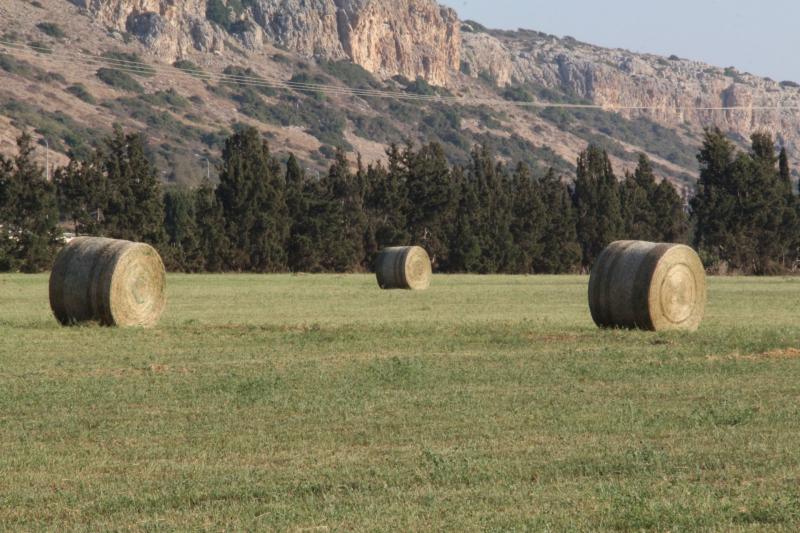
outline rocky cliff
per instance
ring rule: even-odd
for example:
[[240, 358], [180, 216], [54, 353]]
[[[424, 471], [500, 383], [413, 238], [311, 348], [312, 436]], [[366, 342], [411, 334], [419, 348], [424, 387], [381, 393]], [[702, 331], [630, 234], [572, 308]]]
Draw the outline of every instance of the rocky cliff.
[[[800, 150], [800, 89], [796, 83], [775, 81], [740, 72], [733, 68], [721, 68], [673, 56], [669, 58], [617, 49], [605, 49], [579, 42], [571, 38], [560, 38], [532, 31], [496, 32], [486, 30], [475, 24], [465, 22], [463, 36], [465, 64], [470, 75], [489, 77], [500, 86], [515, 85], [553, 89], [577, 100], [601, 105], [626, 117], [644, 116], [670, 128], [687, 127], [697, 129], [715, 125], [746, 140], [755, 131], [770, 131], [781, 144], [797, 154]], [[733, 107], [741, 109], [720, 111], [712, 108]], [[783, 107], [785, 111], [761, 109]], [[695, 108], [711, 108], [700, 112]]]
[[[398, 75], [411, 79], [419, 77], [437, 86], [456, 86], [458, 71], [491, 80], [499, 86], [516, 85], [556, 89], [579, 100], [602, 105], [627, 117], [644, 116], [670, 128], [686, 126], [697, 129], [715, 124], [745, 139], [755, 130], [767, 130], [794, 152], [800, 152], [800, 120], [796, 112], [764, 111], [757, 108], [800, 105], [799, 88], [728, 69], [717, 68], [698, 62], [594, 47], [569, 38], [562, 39], [532, 31], [491, 32], [473, 23], [460, 23], [454, 11], [429, 0], [254, 0], [237, 3], [241, 9], [228, 8], [227, 21], [207, 21], [208, 0], [71, 0], [105, 25], [134, 34], [160, 58], [171, 61], [186, 55], [192, 49], [214, 53], [224, 49], [225, 33], [219, 23], [226, 24], [228, 33], [247, 49], [258, 51], [265, 41], [305, 56], [337, 60], [348, 59], [383, 79]], [[716, 108], [729, 106], [743, 108], [735, 111], [694, 111], [696, 107]], [[652, 108], [645, 111], [633, 109], [641, 107]]]
[[[744, 146], [753, 131], [768, 130], [789, 150], [794, 168], [800, 167], [800, 111], [800, 87], [694, 61], [602, 48], [533, 31], [493, 31], [469, 21], [460, 22], [454, 12], [432, 0], [36, 0], [0, 1], [0, 38], [22, 45], [34, 43], [38, 51], [0, 48], [0, 152], [13, 152], [13, 138], [26, 129], [48, 139], [55, 152], [85, 151], [116, 123], [147, 132], [164, 175], [189, 182], [206, 173], [205, 158], [219, 155], [221, 135], [237, 123], [251, 123], [269, 136], [276, 150], [293, 151], [316, 169], [324, 169], [335, 145], [362, 154], [367, 162], [384, 157], [387, 143], [439, 141], [454, 162], [465, 162], [474, 143], [487, 143], [508, 161], [524, 161], [535, 167], [553, 166], [569, 176], [578, 153], [591, 142], [607, 148], [619, 173], [634, 167], [640, 151], [652, 157], [659, 174], [689, 187], [697, 171], [696, 154], [704, 127], [718, 125]], [[232, 85], [227, 73], [284, 81], [297, 80], [336, 87], [328, 92]], [[127, 69], [134, 79], [100, 73], [100, 57], [135, 58], [151, 64], [153, 74]], [[519, 102], [595, 103], [604, 109], [591, 111], [517, 106]], [[417, 98], [435, 93], [476, 98], [486, 105], [451, 105]], [[405, 94], [417, 100], [351, 96], [348, 86]], [[203, 80], [171, 67], [178, 58], [206, 74]], [[76, 53], [95, 56], [90, 63], [76, 61]], [[60, 32], [43, 31], [41, 22], [60, 27]], [[736, 105], [737, 110], [695, 110]], [[412, 82], [420, 77], [434, 87]]]
[[433, 0], [253, 0], [222, 10], [226, 17], [213, 23], [207, 20], [208, 7], [207, 0], [70, 0], [105, 25], [134, 34], [158, 56], [169, 61], [185, 56], [191, 47], [201, 51], [220, 51], [223, 46], [222, 26], [247, 49], [258, 52], [265, 40], [305, 56], [336, 60], [348, 58], [370, 72], [383, 77], [402, 76], [412, 79], [420, 77], [436, 85], [446, 85], [460, 64], [460, 23], [454, 11], [440, 6]]

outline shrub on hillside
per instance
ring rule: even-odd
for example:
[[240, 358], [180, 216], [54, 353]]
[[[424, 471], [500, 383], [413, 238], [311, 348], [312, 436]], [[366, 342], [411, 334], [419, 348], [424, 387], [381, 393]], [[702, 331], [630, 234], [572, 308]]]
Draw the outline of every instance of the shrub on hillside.
[[59, 39], [66, 37], [66, 34], [57, 24], [48, 22], [43, 22], [36, 25], [38, 29], [47, 35], [54, 38]]
[[108, 68], [100, 68], [96, 74], [99, 79], [108, 85], [117, 89], [127, 91], [138, 93], [144, 93], [144, 88], [131, 76], [125, 72], [119, 70]]

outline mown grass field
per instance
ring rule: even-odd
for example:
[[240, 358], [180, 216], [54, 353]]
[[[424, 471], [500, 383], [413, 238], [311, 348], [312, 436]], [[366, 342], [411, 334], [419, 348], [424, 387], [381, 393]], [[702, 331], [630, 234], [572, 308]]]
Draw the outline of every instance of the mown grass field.
[[152, 330], [59, 327], [49, 312], [46, 276], [0, 276], [0, 527], [9, 530], [368, 530], [381, 531], [442, 530], [798, 530], [800, 516], [800, 279], [712, 279], [707, 320], [696, 335], [596, 330], [586, 304], [586, 277], [438, 277], [426, 293], [380, 292], [371, 276], [170, 276], [169, 308], [160, 327]]

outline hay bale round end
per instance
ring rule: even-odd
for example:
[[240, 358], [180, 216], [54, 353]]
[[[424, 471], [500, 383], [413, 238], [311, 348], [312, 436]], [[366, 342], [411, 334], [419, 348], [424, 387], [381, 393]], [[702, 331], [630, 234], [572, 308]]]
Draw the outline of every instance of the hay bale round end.
[[377, 257], [375, 270], [378, 283], [382, 289], [392, 289], [425, 290], [429, 288], [431, 282], [432, 272], [431, 262], [428, 253], [422, 248], [418, 246], [393, 247], [382, 250]]
[[64, 325], [93, 321], [108, 326], [133, 327], [150, 327], [157, 324], [166, 306], [166, 272], [161, 258], [156, 250], [147, 244], [102, 238], [80, 237], [70, 242], [57, 256], [51, 273], [49, 287], [51, 308], [57, 320]]
[[620, 241], [611, 244], [599, 256], [592, 270], [589, 285], [589, 301], [592, 317], [597, 325], [604, 328], [635, 328], [654, 331], [675, 330], [696, 331], [704, 318], [707, 293], [705, 272], [701, 260], [695, 251], [688, 246], [676, 244], [653, 243], [638, 241]]

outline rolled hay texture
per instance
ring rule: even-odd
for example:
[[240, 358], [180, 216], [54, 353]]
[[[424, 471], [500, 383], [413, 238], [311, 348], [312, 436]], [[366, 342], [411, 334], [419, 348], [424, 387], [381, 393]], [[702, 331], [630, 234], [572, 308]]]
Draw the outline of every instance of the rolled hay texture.
[[383, 289], [395, 289], [424, 290], [429, 288], [432, 274], [431, 262], [428, 254], [423, 248], [416, 246], [409, 247], [393, 247], [382, 250], [377, 257], [375, 267], [378, 284]]
[[696, 331], [704, 317], [707, 295], [705, 272], [701, 261], [696, 252], [687, 246], [674, 244], [661, 244], [638, 241], [619, 241], [611, 244], [600, 254], [592, 270], [589, 285], [589, 301], [592, 317], [598, 326], [604, 328], [635, 328], [653, 331], [677, 330]]
[[80, 237], [71, 241], [57, 256], [50, 276], [49, 291], [51, 307], [56, 318], [63, 325], [94, 321], [107, 326], [138, 327], [153, 327], [160, 319], [166, 304], [166, 277], [164, 265], [157, 251], [147, 244], [102, 238]]

